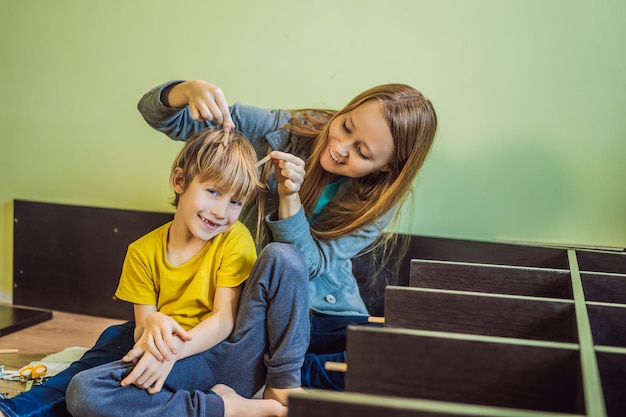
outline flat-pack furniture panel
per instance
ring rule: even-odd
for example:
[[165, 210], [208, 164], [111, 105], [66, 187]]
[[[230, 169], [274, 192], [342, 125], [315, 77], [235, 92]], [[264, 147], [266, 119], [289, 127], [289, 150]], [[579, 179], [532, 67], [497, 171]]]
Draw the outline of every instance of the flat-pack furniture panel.
[[449, 261], [488, 264], [547, 268], [558, 269], [568, 269], [568, 263], [567, 252], [563, 249], [502, 243], [484, 242], [417, 236], [412, 236], [408, 253], [408, 259], [419, 259]]
[[36, 324], [52, 319], [53, 313], [50, 311], [38, 309], [31, 309], [14, 306], [8, 306], [0, 305], [0, 336], [2, 336], [18, 331]]
[[599, 369], [607, 415], [610, 417], [626, 416], [626, 350], [619, 352], [613, 352], [597, 351], [596, 355]]
[[585, 300], [588, 301], [608, 303], [622, 304], [626, 305], [626, 274], [589, 273], [580, 273], [584, 292]]
[[411, 263], [409, 287], [417, 287], [464, 291], [493, 293], [539, 297], [571, 299], [573, 296], [569, 270], [533, 268], [535, 267], [521, 267], [440, 261], [434, 261], [414, 259]]
[[622, 252], [596, 251], [585, 251], [577, 250], [576, 254], [580, 271], [591, 272], [602, 272], [626, 274], [626, 253]]
[[520, 410], [468, 404], [463, 404], [377, 395], [343, 392], [315, 390], [308, 390], [304, 393], [296, 392], [289, 394], [289, 417], [431, 417], [540, 417], [573, 417], [577, 415], [561, 413], [557, 414], [526, 410]]
[[172, 214], [42, 203], [15, 200], [14, 205], [14, 277], [13, 303], [21, 305], [84, 314], [123, 319], [133, 319], [132, 304], [115, 299], [114, 294], [118, 283], [122, 265], [128, 244], [150, 231], [172, 219]]
[[577, 343], [578, 339], [575, 314], [575, 307], [572, 301], [474, 293], [467, 293], [393, 286], [388, 286], [386, 292], [385, 327], [403, 328], [450, 332], [467, 333], [481, 335], [561, 342]]
[[619, 347], [626, 348], [626, 308], [615, 306], [587, 304], [587, 309], [593, 337], [593, 341], [595, 345]]
[[347, 339], [348, 367], [346, 375], [346, 391], [370, 394], [414, 398], [561, 413], [584, 414], [585, 410], [579, 350], [577, 345], [520, 341], [510, 342], [506, 339], [404, 329], [374, 328], [349, 326]]

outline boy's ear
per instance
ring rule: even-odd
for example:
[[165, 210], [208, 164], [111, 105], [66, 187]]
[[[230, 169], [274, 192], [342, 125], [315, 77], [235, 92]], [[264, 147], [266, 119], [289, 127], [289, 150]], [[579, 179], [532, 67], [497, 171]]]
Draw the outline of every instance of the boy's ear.
[[170, 183], [173, 190], [176, 194], [182, 194], [185, 188], [183, 171], [181, 167], [176, 167], [172, 172], [170, 178]]

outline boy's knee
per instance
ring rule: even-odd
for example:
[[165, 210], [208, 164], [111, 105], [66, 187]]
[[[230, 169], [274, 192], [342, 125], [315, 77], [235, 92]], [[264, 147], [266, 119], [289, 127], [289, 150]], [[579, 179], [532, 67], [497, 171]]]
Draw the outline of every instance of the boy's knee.
[[73, 416], [82, 416], [89, 415], [89, 410], [85, 409], [88, 403], [87, 399], [89, 393], [85, 393], [85, 385], [81, 374], [80, 372], [73, 377], [68, 386], [66, 392], [66, 406], [69, 413]]
[[105, 406], [103, 402], [107, 400], [107, 396], [95, 391], [93, 383], [95, 376], [88, 370], [77, 373], [71, 380], [66, 391], [66, 406], [69, 413], [74, 417], [93, 416], [99, 415], [98, 410]]

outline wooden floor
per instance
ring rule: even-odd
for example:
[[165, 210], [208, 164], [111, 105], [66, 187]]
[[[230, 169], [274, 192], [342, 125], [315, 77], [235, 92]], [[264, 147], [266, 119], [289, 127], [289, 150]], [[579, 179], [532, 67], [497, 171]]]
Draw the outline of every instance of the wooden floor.
[[[54, 311], [52, 319], [19, 331], [0, 337], [0, 349], [18, 349], [18, 353], [12, 353], [0, 354], [0, 365], [4, 366], [5, 370], [17, 370], [31, 362], [39, 360], [48, 355], [62, 350], [69, 347], [91, 347], [104, 329], [113, 324], [121, 323], [122, 320], [74, 314]], [[19, 391], [24, 389], [24, 384], [18, 382], [0, 381], [0, 394], [7, 396], [12, 396]]]

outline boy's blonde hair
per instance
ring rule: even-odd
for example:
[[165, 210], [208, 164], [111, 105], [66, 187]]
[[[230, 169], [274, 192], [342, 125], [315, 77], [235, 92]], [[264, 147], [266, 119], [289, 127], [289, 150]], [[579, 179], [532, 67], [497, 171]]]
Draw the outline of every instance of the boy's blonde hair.
[[[255, 165], [257, 161], [257, 156], [253, 147], [244, 135], [237, 131], [224, 132], [223, 130], [212, 130], [208, 129], [197, 133], [187, 139], [172, 166], [172, 175], [177, 167], [183, 170], [183, 191], [197, 176], [201, 182], [212, 181], [216, 187], [234, 193], [236, 199], [248, 203], [264, 185], [259, 181], [259, 170]], [[180, 195], [176, 193], [173, 203], [174, 207], [178, 205]]]

